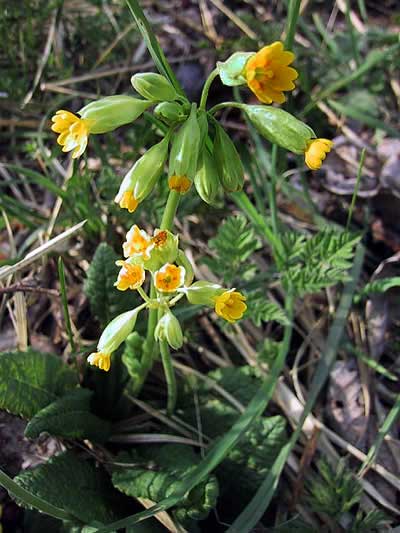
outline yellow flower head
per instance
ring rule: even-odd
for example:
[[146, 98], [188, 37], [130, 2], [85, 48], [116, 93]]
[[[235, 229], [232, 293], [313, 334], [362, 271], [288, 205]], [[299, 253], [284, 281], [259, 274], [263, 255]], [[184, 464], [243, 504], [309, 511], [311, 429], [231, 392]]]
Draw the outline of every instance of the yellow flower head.
[[171, 175], [173, 176], [170, 176], [168, 181], [169, 189], [177, 192], [181, 194], [185, 194], [190, 188], [192, 184], [191, 180], [184, 175], [180, 176], [176, 175]]
[[126, 242], [123, 243], [123, 247], [124, 257], [141, 256], [145, 259], [149, 259], [149, 253], [153, 246], [151, 237], [143, 230], [141, 230], [137, 225], [133, 225], [128, 232], [126, 238]]
[[154, 277], [154, 282], [155, 286], [158, 291], [167, 293], [174, 292], [183, 285], [185, 277], [185, 268], [181, 266], [177, 266], [169, 263], [167, 263], [159, 270], [155, 272]]
[[109, 371], [111, 365], [111, 361], [110, 354], [108, 354], [100, 352], [97, 352], [90, 354], [87, 359], [87, 360], [90, 364], [98, 367], [98, 368], [107, 372]]
[[330, 151], [333, 145], [333, 142], [326, 139], [320, 138], [309, 141], [307, 148], [305, 152], [305, 163], [311, 170], [315, 170], [319, 169], [322, 165], [323, 160], [326, 158], [326, 154]]
[[229, 322], [233, 323], [238, 320], [241, 319], [247, 308], [247, 306], [245, 303], [246, 297], [239, 292], [232, 289], [223, 293], [215, 298], [215, 310], [218, 315], [223, 318]]
[[63, 110], [59, 110], [51, 119], [53, 123], [51, 130], [60, 134], [57, 139], [57, 143], [63, 147], [61, 151], [66, 152], [72, 151], [72, 158], [76, 158], [80, 157], [86, 148], [90, 131], [90, 125], [92, 121], [88, 119], [83, 119], [68, 111]]
[[128, 289], [135, 290], [142, 285], [145, 279], [145, 273], [144, 269], [141, 265], [137, 265], [131, 264], [126, 261], [121, 260], [116, 262], [117, 265], [122, 267], [119, 272], [117, 281], [114, 284], [118, 290], [124, 291]]
[[299, 76], [295, 69], [287, 66], [293, 62], [295, 57], [292, 52], [285, 51], [282, 42], [278, 41], [264, 47], [260, 50], [248, 60], [245, 66], [244, 73], [248, 86], [261, 102], [271, 104], [272, 102], [283, 103], [286, 99], [282, 91], [288, 91], [295, 88], [293, 81]]
[[126, 208], [129, 212], [130, 213], [134, 212], [139, 204], [139, 201], [135, 199], [132, 191], [127, 191], [122, 194], [122, 195], [120, 199], [116, 198], [116, 199], [118, 203], [121, 208]]

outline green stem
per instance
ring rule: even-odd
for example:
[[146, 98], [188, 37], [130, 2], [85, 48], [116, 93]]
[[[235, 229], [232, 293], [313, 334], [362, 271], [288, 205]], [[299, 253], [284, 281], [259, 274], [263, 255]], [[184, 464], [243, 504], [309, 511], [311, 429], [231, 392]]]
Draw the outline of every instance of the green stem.
[[296, 28], [297, 23], [299, 15], [301, 3], [301, 0], [290, 0], [288, 11], [287, 24], [286, 36], [285, 41], [285, 48], [290, 50], [293, 46]]
[[172, 362], [172, 358], [167, 341], [163, 340], [159, 342], [162, 362], [166, 379], [167, 385], [168, 400], [167, 401], [167, 413], [171, 416], [174, 411], [177, 399], [177, 387], [175, 374]]
[[205, 110], [209, 91], [211, 85], [213, 81], [218, 75], [218, 69], [216, 68], [211, 72], [206, 81], [203, 87], [199, 107], [199, 109], [204, 110]]
[[[136, 383], [134, 390], [135, 395], [139, 393], [148, 373], [151, 369], [157, 353], [157, 345], [154, 337], [154, 333], [158, 320], [158, 310], [155, 308], [149, 310], [145, 348], [142, 355], [141, 368], [141, 377], [140, 382]], [[168, 230], [172, 230], [174, 218], [177, 210], [180, 198], [180, 193], [171, 190], [169, 194], [161, 222], [160, 229]], [[155, 299], [157, 296], [157, 292], [152, 281], [150, 288], [150, 299]]]
[[224, 102], [214, 106], [208, 111], [210, 114], [214, 114], [219, 110], [226, 108], [231, 107], [242, 109], [242, 104], [235, 102]]
[[171, 231], [173, 224], [174, 219], [180, 199], [180, 195], [177, 191], [171, 190], [168, 197], [167, 202], [161, 222], [160, 229], [167, 230]]
[[271, 168], [270, 179], [269, 200], [271, 215], [272, 228], [274, 232], [277, 237], [279, 236], [279, 228], [277, 210], [276, 194], [277, 172], [276, 165], [277, 167], [277, 161], [278, 147], [275, 143], [272, 147], [271, 158]]

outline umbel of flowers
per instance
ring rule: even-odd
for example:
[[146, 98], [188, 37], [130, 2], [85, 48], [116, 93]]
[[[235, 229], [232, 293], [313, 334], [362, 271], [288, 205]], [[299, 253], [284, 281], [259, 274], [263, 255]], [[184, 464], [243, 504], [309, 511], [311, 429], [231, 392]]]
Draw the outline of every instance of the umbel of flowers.
[[[217, 284], [204, 281], [193, 282], [193, 272], [190, 262], [179, 247], [179, 241], [177, 236], [166, 230], [156, 229], [152, 236], [134, 224], [128, 232], [123, 247], [124, 259], [118, 260], [117, 265], [121, 267], [115, 285], [119, 291], [134, 290], [138, 291], [144, 301], [141, 305], [130, 311], [121, 314], [111, 321], [101, 335], [96, 352], [91, 354], [88, 359], [89, 363], [107, 372], [110, 368], [111, 355], [124, 341], [134, 328], [138, 314], [145, 308], [158, 308], [159, 318], [154, 334], [156, 340], [166, 340], [172, 349], [179, 349], [183, 343], [183, 336], [180, 323], [171, 310], [185, 295], [189, 303], [211, 307], [222, 318], [232, 323], [240, 319], [246, 311], [245, 297], [234, 289], [226, 289]], [[146, 275], [150, 277], [156, 290], [155, 297], [150, 297], [143, 289]]]
[[[191, 304], [212, 307], [220, 317], [231, 323], [242, 318], [246, 310], [245, 296], [233, 288], [228, 289], [206, 281], [193, 281], [192, 268], [183, 251], [179, 249], [178, 237], [170, 232], [174, 213], [170, 213], [170, 198], [176, 211], [177, 198], [194, 187], [202, 200], [212, 205], [221, 191], [230, 192], [238, 191], [243, 187], [244, 171], [238, 152], [226, 131], [216, 119], [215, 114], [222, 108], [235, 107], [241, 110], [264, 138], [294, 153], [304, 155], [306, 165], [313, 170], [319, 169], [332, 146], [331, 140], [317, 138], [312, 128], [284, 110], [273, 105], [285, 103], [285, 93], [294, 89], [298, 73], [291, 65], [295, 56], [278, 41], [251, 53], [237, 52], [224, 62], [219, 62], [205, 83], [199, 105], [190, 102], [175, 90], [167, 78], [155, 73], [136, 73], [131, 80], [137, 96], [113, 95], [90, 103], [78, 111], [78, 115], [60, 109], [52, 118], [52, 130], [59, 134], [57, 141], [64, 152], [72, 152], [72, 158], [79, 158], [85, 150], [90, 136], [110, 132], [121, 126], [131, 123], [152, 107], [156, 118], [163, 123], [164, 137], [141, 156], [123, 178], [114, 202], [131, 213], [149, 196], [161, 178], [167, 163], [170, 194], [165, 213], [168, 211], [169, 227], [163, 226], [150, 235], [135, 225], [128, 231], [123, 248], [123, 259], [119, 260], [120, 271], [115, 284], [117, 290], [137, 290], [144, 302], [136, 308], [120, 315], [110, 322], [101, 335], [96, 352], [89, 356], [88, 362], [108, 372], [112, 355], [133, 330], [139, 313], [147, 307], [157, 320], [151, 334], [161, 347], [168, 343], [173, 350], [181, 347], [183, 339], [180, 323], [173, 313], [174, 306], [184, 297]], [[249, 105], [236, 102], [223, 102], [210, 109], [206, 107], [208, 94], [212, 82], [218, 75], [225, 86], [247, 86], [261, 102], [257, 105]], [[151, 286], [147, 293], [144, 286]]]

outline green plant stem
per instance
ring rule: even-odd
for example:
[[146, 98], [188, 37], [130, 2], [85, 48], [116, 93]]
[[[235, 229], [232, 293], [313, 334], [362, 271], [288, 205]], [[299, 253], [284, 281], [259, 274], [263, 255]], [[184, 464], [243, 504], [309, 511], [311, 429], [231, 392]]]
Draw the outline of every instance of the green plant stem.
[[211, 72], [206, 81], [203, 87], [199, 107], [199, 109], [204, 110], [206, 109], [206, 104], [210, 87], [215, 78], [218, 76], [218, 69], [216, 68]]
[[[154, 333], [158, 319], [158, 310], [155, 308], [149, 310], [146, 339], [141, 364], [141, 381], [136, 386], [134, 390], [135, 394], [139, 393], [148, 373], [151, 369], [157, 352], [156, 349], [156, 342], [154, 338]], [[180, 196], [178, 192], [171, 190], [169, 194], [165, 208], [160, 226], [160, 229], [172, 231], [174, 218], [179, 204]], [[157, 293], [153, 283], [151, 281], [150, 292], [150, 299], [154, 299], [157, 297]], [[169, 390], [167, 395], [170, 395]]]
[[350, 34], [353, 56], [357, 67], [360, 65], [361, 61], [359, 53], [357, 46], [357, 38], [355, 33], [355, 29], [351, 19], [350, 1], [346, 0], [346, 9], [345, 14], [346, 22]]
[[286, 34], [285, 41], [285, 48], [290, 50], [293, 46], [296, 28], [300, 12], [301, 0], [290, 0], [288, 9], [287, 24]]
[[278, 147], [275, 143], [272, 147], [271, 156], [271, 167], [270, 178], [269, 199], [269, 203], [271, 215], [271, 222], [273, 231], [278, 238], [279, 234], [279, 227], [277, 211], [276, 193], [277, 175], [277, 163]]
[[167, 391], [168, 395], [167, 406], [167, 414], [172, 415], [174, 411], [177, 399], [177, 387], [175, 374], [172, 362], [172, 358], [167, 341], [163, 340], [159, 342], [161, 358], [167, 384]]
[[63, 311], [68, 337], [72, 352], [76, 352], [76, 348], [74, 340], [73, 335], [68, 307], [66, 288], [65, 275], [64, 266], [63, 261], [61, 255], [58, 260], [58, 271], [60, 283], [61, 298], [63, 307]]
[[213, 115], [214, 114], [219, 110], [230, 107], [242, 109], [243, 105], [233, 101], [228, 101], [230, 102], [224, 102], [216, 105], [211, 108], [208, 112]]
[[167, 202], [161, 222], [160, 229], [165, 230], [171, 231], [173, 226], [173, 221], [176, 213], [180, 198], [180, 193], [173, 190], [171, 190], [168, 197]]
[[358, 169], [357, 175], [356, 182], [352, 198], [351, 203], [348, 214], [346, 229], [348, 231], [350, 227], [352, 216], [356, 201], [360, 183], [361, 179], [361, 175], [365, 158], [366, 153], [366, 149], [364, 148], [361, 153]]

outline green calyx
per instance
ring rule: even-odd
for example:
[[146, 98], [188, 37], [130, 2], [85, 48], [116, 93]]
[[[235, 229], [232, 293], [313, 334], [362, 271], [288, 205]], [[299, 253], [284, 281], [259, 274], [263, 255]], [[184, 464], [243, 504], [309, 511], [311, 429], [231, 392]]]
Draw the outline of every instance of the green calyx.
[[78, 113], [82, 119], [87, 119], [90, 123], [90, 133], [99, 134], [112, 131], [121, 126], [132, 122], [138, 118], [153, 103], [126, 95], [113, 95], [90, 103], [82, 108]]

